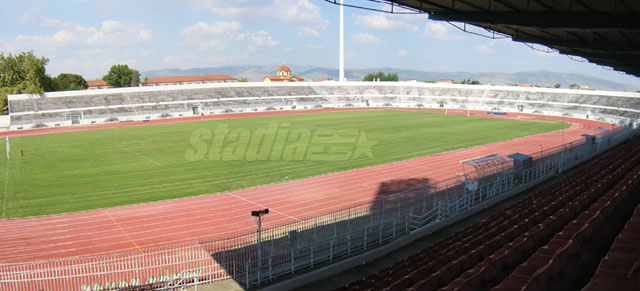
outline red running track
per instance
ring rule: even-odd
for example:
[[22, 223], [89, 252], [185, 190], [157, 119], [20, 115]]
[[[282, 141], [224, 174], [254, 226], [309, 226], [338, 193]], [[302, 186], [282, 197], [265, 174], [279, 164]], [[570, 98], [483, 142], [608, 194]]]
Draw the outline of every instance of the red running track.
[[[248, 212], [257, 208], [268, 208], [272, 211], [263, 221], [264, 228], [373, 201], [377, 198], [379, 187], [382, 183], [400, 179], [426, 179], [436, 181], [451, 177], [462, 171], [459, 161], [489, 154], [510, 154], [516, 152], [534, 155], [540, 151], [540, 145], [545, 149], [560, 145], [562, 131], [552, 132], [382, 165], [224, 193], [75, 213], [41, 217], [0, 220], [0, 228], [4, 234], [0, 238], [0, 261], [11, 262], [96, 254], [115, 251], [132, 251], [169, 244], [233, 236], [255, 231], [255, 222]], [[596, 134], [594, 128], [611, 126], [604, 123], [576, 119], [564, 118], [573, 125], [564, 131], [565, 142], [583, 139], [582, 134]], [[114, 125], [105, 125], [28, 131], [33, 134], [114, 127]], [[191, 120], [246, 117], [266, 114], [262, 112], [236, 115], [198, 117]], [[527, 119], [535, 115], [510, 113], [505, 116], [488, 116], [495, 118]], [[314, 110], [298, 112], [266, 112], [267, 115], [338, 111], [334, 110]], [[182, 119], [156, 121], [148, 124], [189, 121]], [[458, 110], [449, 110], [449, 114], [467, 115], [467, 111]], [[472, 115], [487, 117], [486, 112], [472, 112]], [[548, 119], [561, 119], [557, 117], [543, 116]], [[136, 125], [125, 122], [125, 126]], [[11, 136], [18, 136], [14, 131]]]

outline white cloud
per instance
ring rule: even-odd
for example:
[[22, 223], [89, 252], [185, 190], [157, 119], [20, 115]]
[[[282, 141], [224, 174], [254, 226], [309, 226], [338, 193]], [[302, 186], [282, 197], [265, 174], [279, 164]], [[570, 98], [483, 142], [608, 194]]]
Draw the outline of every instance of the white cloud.
[[[193, 0], [191, 5], [195, 10], [205, 9], [209, 10], [216, 14], [223, 15], [230, 18], [236, 18], [247, 14], [247, 13], [252, 11], [252, 7], [245, 4], [252, 2], [258, 2], [256, 1], [237, 1], [237, 3], [227, 1], [223, 0]], [[233, 4], [239, 4], [235, 6]]]
[[429, 22], [425, 24], [425, 29], [423, 35], [423, 37], [431, 39], [440, 40], [460, 40], [465, 38], [456, 31], [451, 31], [449, 27], [445, 26], [445, 24], [438, 22]]
[[30, 23], [39, 25], [47, 27], [51, 27], [61, 25], [62, 23], [63, 22], [57, 19], [46, 18], [41, 16], [39, 16], [31, 12], [25, 12], [22, 17], [22, 21], [26, 23]]
[[154, 51], [153, 51], [145, 50], [147, 51], [143, 51], [139, 54], [145, 57], [147, 57], [152, 56], [158, 54]]
[[180, 56], [167, 56], [163, 58], [163, 62], [167, 64], [176, 65], [184, 65], [185, 63], [189, 63], [196, 59], [194, 55], [182, 55]]
[[89, 44], [102, 44], [117, 45], [137, 43], [138, 42], [151, 40], [153, 36], [151, 29], [148, 29], [141, 25], [128, 25], [118, 21], [108, 20], [103, 22], [100, 31], [94, 28], [90, 28], [85, 30], [91, 33], [88, 37], [85, 42]]
[[279, 44], [277, 41], [273, 40], [269, 32], [262, 30], [254, 32], [246, 32], [240, 33], [233, 37], [234, 40], [241, 41], [247, 41], [251, 42], [255, 46], [276, 46]]
[[376, 36], [366, 33], [361, 33], [359, 34], [355, 34], [354, 33], [353, 38], [356, 42], [366, 44], [375, 43], [379, 41], [379, 40]]
[[197, 42], [199, 50], [211, 50], [209, 49], [221, 50], [227, 48], [220, 40], [211, 40], [211, 36], [218, 36], [225, 35], [228, 39], [236, 41], [246, 41], [251, 43], [253, 47], [248, 49], [254, 50], [261, 46], [276, 46], [280, 43], [272, 39], [270, 32], [262, 30], [254, 32], [243, 32], [241, 24], [236, 21], [227, 22], [221, 21], [211, 23], [199, 22], [193, 25], [186, 27], [179, 32], [185, 38], [185, 42], [188, 46]]
[[308, 44], [304, 47], [307, 49], [320, 49], [324, 48], [323, 46], [314, 44]]
[[195, 9], [207, 9], [214, 13], [234, 20], [251, 21], [258, 19], [288, 24], [296, 28], [299, 37], [316, 37], [320, 36], [320, 31], [326, 29], [329, 22], [322, 17], [321, 8], [307, 0], [289, 1], [291, 0], [273, 0], [269, 1], [261, 0], [241, 0], [237, 1], [217, 0], [191, 0], [191, 6]]
[[184, 37], [191, 39], [204, 37], [214, 35], [231, 34], [236, 33], [240, 31], [241, 27], [240, 23], [236, 21], [226, 22], [222, 21], [218, 21], [210, 24], [203, 22], [199, 22], [196, 24], [185, 28], [180, 31], [180, 34]]
[[217, 40], [212, 40], [208, 41], [202, 42], [199, 44], [199, 50], [224, 50], [226, 47], [223, 43]]
[[310, 37], [318, 37], [320, 36], [320, 32], [316, 29], [309, 27], [301, 27], [303, 28], [299, 28], [297, 34], [299, 38]]
[[377, 14], [370, 14], [366, 15], [354, 15], [357, 25], [370, 29], [377, 30], [405, 30], [413, 32], [418, 31], [418, 26], [398, 17], [393, 17], [394, 19], [389, 15]]
[[113, 47], [131, 46], [152, 40], [153, 36], [151, 30], [139, 25], [127, 25], [117, 21], [107, 20], [99, 27], [83, 26], [70, 23], [64, 23], [62, 28], [50, 34], [30, 34], [18, 35], [12, 38], [0, 38], [0, 51], [11, 53], [18, 53], [33, 50], [36, 55], [48, 57], [50, 61], [47, 67], [47, 71], [52, 73], [69, 72], [85, 73], [87, 78], [101, 77], [112, 64], [119, 63], [126, 63], [132, 66], [140, 64], [141, 53], [131, 55], [129, 48], [115, 49]]
[[275, 0], [274, 2], [275, 6], [271, 9], [271, 12], [275, 12], [277, 19], [286, 23], [322, 24], [326, 24], [328, 22], [322, 18], [320, 7], [313, 4], [307, 0], [299, 0], [295, 1], [287, 0]]
[[357, 42], [363, 44], [368, 44], [375, 43], [379, 41], [379, 39], [373, 35], [366, 33], [362, 33], [358, 34], [354, 34], [353, 36], [353, 39]]
[[482, 44], [475, 46], [476, 51], [480, 52], [481, 53], [492, 53], [494, 52], [493, 49], [494, 42], [490, 42], [488, 43]]
[[191, 6], [195, 9], [207, 9], [216, 14], [233, 19], [253, 20], [258, 16], [261, 18], [273, 20], [283, 23], [312, 24], [328, 24], [328, 22], [322, 18], [321, 8], [307, 0], [299, 0], [295, 1], [285, 0], [273, 0], [269, 1], [261, 0], [239, 0], [235, 1], [221, 0], [191, 0]]
[[400, 56], [407, 56], [408, 53], [406, 49], [401, 49], [397, 51], [397, 54]]

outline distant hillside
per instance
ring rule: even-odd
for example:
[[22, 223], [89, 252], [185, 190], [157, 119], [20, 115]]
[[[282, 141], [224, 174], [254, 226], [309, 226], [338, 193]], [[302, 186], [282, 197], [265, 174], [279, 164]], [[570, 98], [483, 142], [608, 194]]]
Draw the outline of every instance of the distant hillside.
[[[397, 73], [400, 80], [415, 79], [419, 81], [436, 81], [442, 78], [449, 78], [460, 81], [465, 79], [478, 80], [483, 84], [510, 85], [525, 83], [543, 87], [552, 87], [556, 84], [561, 84], [561, 88], [567, 88], [574, 83], [602, 90], [627, 91], [636, 92], [639, 88], [626, 84], [614, 82], [578, 73], [560, 73], [548, 71], [533, 71], [512, 73], [486, 72], [475, 73], [467, 72], [443, 72], [423, 71], [389, 68], [370, 68], [366, 69], [347, 69], [345, 73], [347, 80], [362, 80], [366, 74], [380, 71]], [[142, 72], [143, 77], [157, 77], [214, 74], [224, 74], [235, 77], [244, 77], [251, 81], [262, 81], [265, 76], [275, 74], [279, 65], [271, 65], [269, 66], [229, 66], [213, 68], [173, 69], [167, 69]], [[322, 78], [329, 78], [338, 79], [338, 69], [306, 66], [289, 65], [293, 74], [302, 76], [307, 80], [316, 80]]]

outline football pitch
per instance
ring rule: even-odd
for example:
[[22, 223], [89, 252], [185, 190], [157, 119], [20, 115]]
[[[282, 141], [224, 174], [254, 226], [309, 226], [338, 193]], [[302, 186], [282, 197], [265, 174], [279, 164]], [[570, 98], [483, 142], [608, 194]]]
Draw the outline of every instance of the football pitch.
[[446, 115], [434, 113], [386, 110], [304, 114], [203, 121], [50, 134], [10, 138], [10, 160], [5, 159], [5, 141], [0, 142], [0, 193], [2, 201], [1, 219], [79, 211], [226, 191], [308, 177], [402, 160], [561, 129], [563, 124], [559, 122], [536, 122]]

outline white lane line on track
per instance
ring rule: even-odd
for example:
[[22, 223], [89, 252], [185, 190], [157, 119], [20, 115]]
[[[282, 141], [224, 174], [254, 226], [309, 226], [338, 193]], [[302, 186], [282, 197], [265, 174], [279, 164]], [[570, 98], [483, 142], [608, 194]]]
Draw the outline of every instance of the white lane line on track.
[[[253, 204], [262, 208], [269, 208], [265, 206], [254, 202], [236, 195], [232, 193], [228, 193], [229, 195], [234, 197], [245, 201], [249, 203]], [[286, 214], [278, 211], [274, 209], [269, 209], [272, 211], [288, 217], [297, 221], [301, 221], [301, 220], [297, 218]]]
[[[271, 193], [271, 196], [273, 196], [273, 193]], [[278, 197], [280, 196], [275, 196]], [[366, 179], [365, 178], [365, 180], [366, 180]], [[308, 185], [308, 184], [307, 183], [307, 185]]]
[[[243, 200], [245, 200], [244, 198]], [[235, 195], [234, 194], [234, 196], [235, 196]], [[238, 198], [239, 198], [239, 197], [238, 196]]]
[[[269, 193], [269, 196], [273, 196], [273, 193]], [[308, 185], [309, 184], [306, 184], [307, 186], [304, 187], [308, 187]], [[260, 195], [256, 196], [256, 197], [260, 197], [258, 196]], [[366, 179], [365, 178], [365, 180], [366, 180]], [[332, 184], [333, 184], [333, 183], [332, 182]], [[85, 220], [85, 222], [86, 222], [86, 221]]]

